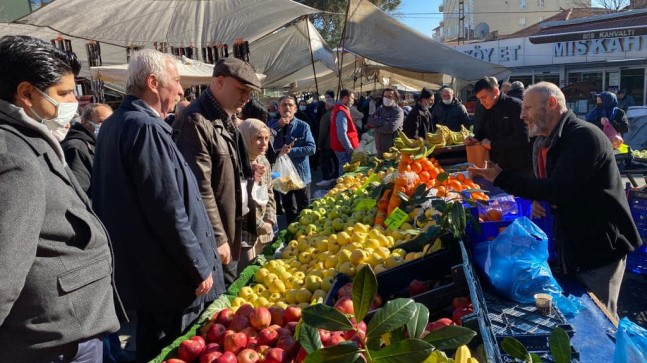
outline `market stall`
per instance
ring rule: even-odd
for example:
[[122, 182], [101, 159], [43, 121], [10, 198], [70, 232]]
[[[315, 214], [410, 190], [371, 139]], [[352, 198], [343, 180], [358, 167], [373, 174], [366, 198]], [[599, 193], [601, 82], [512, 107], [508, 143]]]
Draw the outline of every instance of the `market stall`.
[[[559, 291], [550, 293], [554, 302], [541, 306], [531, 296], [546, 289], [544, 281], [527, 289], [533, 301], [507, 296], [500, 286], [487, 279], [479, 260], [482, 250], [526, 225], [534, 232], [526, 236], [542, 246], [547, 267], [552, 233], [552, 217], [529, 221], [529, 202], [510, 196], [491, 197], [462, 171], [447, 172], [430, 154], [433, 148], [429, 141], [409, 140], [401, 133], [390, 153], [399, 155], [391, 160], [383, 161], [370, 157], [354, 170], [349, 170], [325, 196], [314, 201], [252, 264], [244, 270], [225, 295], [212, 304], [185, 336], [179, 338], [158, 357], [157, 362], [179, 356], [190, 362], [197, 357], [188, 353], [189, 340], [213, 344], [213, 357], [229, 351], [252, 356], [282, 356], [278, 361], [303, 361], [307, 355], [309, 362], [354, 362], [362, 353], [370, 361], [390, 361], [392, 355], [413, 362], [432, 361], [445, 362], [444, 357], [454, 357], [455, 362], [507, 362], [522, 351], [560, 362], [612, 361], [614, 349], [613, 334], [616, 322], [605, 314], [598, 300], [574, 281], [558, 278]], [[510, 349], [511, 342], [519, 342], [521, 350]]]

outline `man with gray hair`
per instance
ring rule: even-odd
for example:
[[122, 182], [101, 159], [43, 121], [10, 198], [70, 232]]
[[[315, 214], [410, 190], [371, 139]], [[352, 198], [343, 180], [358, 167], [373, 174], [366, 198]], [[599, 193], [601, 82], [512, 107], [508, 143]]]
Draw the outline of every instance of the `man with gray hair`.
[[183, 332], [198, 316], [205, 306], [224, 292], [221, 264], [215, 250], [214, 233], [203, 204], [198, 185], [192, 171], [173, 141], [171, 127], [163, 121], [183, 95], [175, 58], [151, 49], [146, 49], [136, 53], [131, 57], [128, 68], [127, 95], [117, 110], [102, 124], [97, 143], [92, 182], [93, 206], [108, 230], [114, 246], [117, 285], [123, 295], [126, 308], [137, 312], [136, 342], [138, 362], [148, 362]]
[[504, 170], [489, 161], [485, 168], [469, 168], [473, 173], [481, 175], [509, 193], [520, 197], [534, 200], [532, 207], [532, 217], [544, 217], [547, 210], [541, 202], [547, 202], [554, 214], [554, 238], [561, 272], [573, 275], [602, 301], [613, 316], [617, 316], [617, 301], [626, 263], [626, 256], [642, 243], [629, 209], [622, 182], [610, 142], [603, 132], [593, 125], [577, 118], [566, 106], [565, 96], [556, 85], [546, 82], [540, 82], [525, 91], [521, 116], [528, 125], [530, 136], [536, 136], [533, 149], [533, 162], [535, 177], [528, 177]]
[[82, 189], [91, 197], [91, 178], [94, 159], [96, 140], [100, 127], [104, 120], [108, 118], [113, 112], [109, 105], [100, 103], [91, 103], [85, 107], [81, 116], [81, 121], [76, 123], [71, 126], [65, 138], [61, 143], [66, 162], [74, 174]]

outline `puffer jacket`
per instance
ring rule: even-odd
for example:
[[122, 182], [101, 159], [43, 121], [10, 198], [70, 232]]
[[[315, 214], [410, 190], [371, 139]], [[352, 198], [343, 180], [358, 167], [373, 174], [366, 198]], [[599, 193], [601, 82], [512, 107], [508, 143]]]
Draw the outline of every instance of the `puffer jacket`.
[[433, 109], [432, 116], [432, 122], [434, 126], [439, 125], [443, 125], [448, 127], [453, 131], [460, 131], [462, 125], [468, 128], [470, 127], [469, 122], [469, 117], [466, 108], [455, 97], [449, 105], [445, 105], [443, 102], [437, 103]]

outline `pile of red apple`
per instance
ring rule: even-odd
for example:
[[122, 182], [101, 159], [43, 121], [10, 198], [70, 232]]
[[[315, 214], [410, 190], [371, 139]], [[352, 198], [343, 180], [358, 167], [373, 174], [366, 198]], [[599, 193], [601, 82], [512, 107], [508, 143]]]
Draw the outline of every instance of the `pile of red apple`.
[[[352, 281], [342, 286], [337, 292], [337, 302], [345, 298], [352, 301]], [[376, 293], [375, 298], [374, 296], [373, 302], [369, 308], [369, 312], [370, 311], [377, 309], [383, 305], [383, 299], [379, 293]]]
[[303, 356], [301, 360], [305, 359], [305, 352], [293, 337], [295, 328], [301, 317], [301, 309], [297, 307], [288, 307], [288, 309], [257, 307], [246, 304], [239, 307], [235, 314], [231, 309], [226, 308], [215, 314], [205, 326], [200, 329], [200, 334], [184, 341], [179, 345], [177, 354], [178, 358], [165, 361], [167, 363], [252, 363], [256, 362], [265, 363], [287, 363], [296, 359], [298, 355]]

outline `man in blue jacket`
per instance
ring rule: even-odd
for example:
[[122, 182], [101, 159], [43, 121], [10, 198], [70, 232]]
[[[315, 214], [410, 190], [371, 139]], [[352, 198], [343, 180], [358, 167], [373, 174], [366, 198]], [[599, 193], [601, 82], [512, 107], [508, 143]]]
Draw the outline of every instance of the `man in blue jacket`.
[[128, 66], [127, 96], [117, 110], [102, 125], [97, 143], [92, 181], [93, 206], [109, 232], [114, 244], [117, 287], [122, 289], [126, 308], [137, 311], [137, 362], [146, 362], [152, 359], [167, 345], [175, 339], [197, 318], [203, 307], [224, 292], [221, 264], [217, 253], [213, 230], [203, 204], [195, 177], [172, 139], [172, 128], [163, 120], [183, 95], [175, 62], [172, 57], [150, 49], [145, 49], [132, 56]]
[[[591, 124], [579, 119], [567, 109], [564, 95], [556, 85], [548, 82], [540, 82], [527, 89], [524, 95], [522, 117], [527, 124], [531, 137], [536, 136], [533, 149], [533, 162], [536, 178], [501, 168], [490, 161], [486, 168], [471, 168], [471, 171], [481, 175], [509, 193], [520, 197], [551, 203], [555, 217], [554, 236], [561, 271], [573, 275], [602, 301], [613, 315], [617, 316], [617, 301], [626, 263], [626, 256], [642, 243], [629, 209], [623, 185], [610, 142], [603, 132]], [[533, 202], [532, 216], [544, 217], [546, 212], [540, 203]]]
[[302, 209], [306, 208], [309, 202], [311, 174], [308, 156], [314, 155], [316, 150], [315, 142], [309, 126], [306, 122], [298, 119], [294, 116], [296, 112], [296, 103], [293, 97], [289, 96], [284, 96], [279, 99], [279, 108], [280, 118], [272, 121], [269, 126], [278, 133], [274, 140], [274, 149], [279, 151], [279, 155], [288, 155], [295, 167], [306, 187], [302, 189], [292, 191], [281, 195], [283, 207], [285, 211], [288, 225], [294, 220]]

